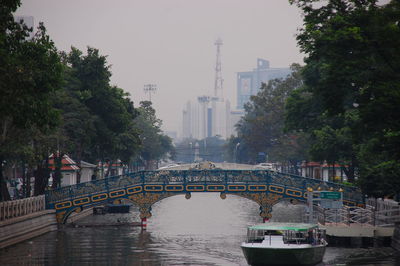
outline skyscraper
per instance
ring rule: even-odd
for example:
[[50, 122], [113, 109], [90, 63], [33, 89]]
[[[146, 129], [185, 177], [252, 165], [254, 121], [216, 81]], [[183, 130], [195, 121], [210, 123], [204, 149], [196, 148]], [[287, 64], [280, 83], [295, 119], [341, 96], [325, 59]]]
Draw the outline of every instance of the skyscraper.
[[270, 64], [268, 60], [257, 58], [257, 67], [251, 71], [239, 72], [237, 74], [237, 109], [243, 109], [245, 103], [249, 101], [250, 96], [257, 94], [261, 86], [261, 83], [266, 83], [270, 80], [280, 78], [286, 78], [291, 72], [290, 68], [270, 68]]

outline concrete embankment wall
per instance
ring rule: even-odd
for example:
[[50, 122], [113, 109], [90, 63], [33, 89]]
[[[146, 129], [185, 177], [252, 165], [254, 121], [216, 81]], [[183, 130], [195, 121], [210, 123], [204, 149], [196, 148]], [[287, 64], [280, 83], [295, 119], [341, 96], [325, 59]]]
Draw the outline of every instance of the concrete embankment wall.
[[45, 210], [41, 211], [3, 221], [0, 222], [0, 249], [32, 238], [51, 231], [57, 230], [57, 225], [56, 218], [54, 210]]
[[399, 222], [395, 224], [395, 227], [394, 232], [392, 237], [391, 246], [395, 249], [399, 251], [400, 251], [400, 222]]
[[[55, 210], [44, 210], [19, 217], [17, 217], [0, 222], [0, 248], [2, 248], [19, 243], [46, 233], [57, 230], [59, 226], [56, 220]], [[92, 214], [94, 209], [89, 208], [79, 213], [74, 213], [68, 218], [67, 223], [73, 223], [82, 218]]]

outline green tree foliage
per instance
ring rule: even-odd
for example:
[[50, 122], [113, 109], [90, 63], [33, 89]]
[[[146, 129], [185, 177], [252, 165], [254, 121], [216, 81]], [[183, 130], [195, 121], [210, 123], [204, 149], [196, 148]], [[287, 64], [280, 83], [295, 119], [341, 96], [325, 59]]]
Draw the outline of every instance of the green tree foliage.
[[400, 191], [399, 181], [400, 175], [400, 153], [398, 148], [400, 143], [400, 115], [398, 108], [400, 101], [399, 89], [400, 85], [400, 54], [397, 49], [400, 45], [400, 1], [391, 1], [388, 5], [378, 6], [376, 0], [333, 0], [322, 2], [311, 0], [291, 0], [290, 2], [301, 8], [304, 14], [304, 26], [297, 38], [302, 51], [306, 54], [304, 71], [303, 71], [305, 87], [293, 93], [288, 105], [288, 128], [305, 130], [312, 133], [316, 138], [316, 142], [313, 146], [314, 151], [326, 160], [347, 161], [350, 166], [358, 168], [361, 186], [367, 194], [377, 196], [389, 195]]
[[208, 137], [202, 140], [198, 141], [199, 147], [199, 157], [206, 161], [218, 162], [222, 162], [225, 160], [224, 155], [224, 147], [226, 143], [224, 139], [220, 138], [222, 137], [218, 135], [212, 137]]
[[152, 103], [149, 101], [141, 101], [138, 110], [139, 115], [135, 120], [136, 126], [140, 133], [140, 138], [142, 146], [138, 160], [145, 166], [145, 169], [150, 169], [155, 167], [154, 162], [155, 162], [168, 156], [169, 155], [174, 154], [174, 149], [171, 138], [163, 134], [161, 129], [162, 121], [156, 117], [155, 110], [152, 106]]
[[176, 161], [182, 163], [190, 163], [194, 162], [194, 153], [195, 143], [199, 140], [197, 140], [193, 138], [186, 138], [176, 144], [175, 150], [176, 154]]
[[[245, 115], [236, 126], [238, 131], [238, 139], [232, 137], [230, 142], [232, 142], [229, 146], [232, 154], [235, 153], [240, 162], [248, 162], [252, 163], [259, 162], [259, 154], [265, 154], [269, 160], [285, 162], [290, 163], [293, 167], [297, 165], [298, 161], [306, 158], [300, 143], [300, 134], [286, 134], [284, 131], [284, 119], [286, 99], [291, 92], [302, 84], [302, 79], [300, 75], [301, 66], [294, 64], [291, 66], [292, 72], [286, 79], [271, 80], [268, 84], [263, 84], [259, 92], [256, 96], [252, 96], [249, 103], [245, 105]], [[240, 143], [238, 147], [236, 143]], [[243, 160], [245, 158], [250, 161]]]
[[59, 119], [58, 113], [52, 106], [50, 99], [52, 94], [61, 87], [62, 73], [62, 66], [56, 49], [46, 32], [45, 27], [41, 23], [36, 34], [32, 39], [28, 39], [29, 34], [32, 30], [22, 24], [14, 22], [12, 14], [20, 4], [20, 1], [9, 1], [2, 2], [0, 9], [0, 128], [0, 170], [1, 200], [9, 199], [3, 175], [3, 167], [13, 159], [24, 157], [31, 153], [32, 149], [28, 147], [31, 142], [30, 134], [35, 131], [44, 132], [49, 129], [56, 126]]
[[111, 164], [119, 159], [128, 164], [138, 152], [139, 146], [139, 133], [135, 127], [135, 119], [137, 114], [129, 95], [120, 88], [110, 85], [111, 72], [106, 60], [106, 56], [100, 55], [98, 49], [88, 47], [86, 56], [73, 46], [69, 54], [62, 54], [65, 66], [65, 90], [61, 92], [56, 102], [57, 106], [62, 112], [63, 119], [62, 132], [67, 138], [64, 143], [64, 150], [71, 154], [78, 162], [82, 160], [107, 162]]
[[226, 160], [232, 160], [226, 152], [226, 141], [218, 135], [212, 137], [208, 137], [200, 140], [192, 138], [187, 138], [176, 144], [176, 149], [175, 147], [176, 155], [176, 159], [178, 162], [189, 163], [193, 163], [195, 160], [195, 153], [198, 148], [198, 154], [201, 160], [207, 161], [218, 162], [222, 162]]

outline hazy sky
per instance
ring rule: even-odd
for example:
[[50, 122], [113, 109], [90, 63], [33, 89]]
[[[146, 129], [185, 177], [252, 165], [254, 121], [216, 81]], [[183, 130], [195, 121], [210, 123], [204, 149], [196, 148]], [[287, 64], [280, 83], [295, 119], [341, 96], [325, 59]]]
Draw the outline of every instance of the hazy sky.
[[303, 63], [303, 58], [296, 44], [295, 36], [302, 23], [300, 12], [295, 6], [290, 6], [287, 0], [107, 0], [22, 0], [22, 4], [15, 15], [29, 15], [34, 16], [36, 27], [40, 21], [44, 22], [49, 34], [59, 50], [69, 51], [72, 45], [85, 51], [87, 46], [98, 48], [102, 55], [108, 55], [108, 62], [112, 67], [112, 84], [120, 87], [129, 92], [136, 106], [143, 100], [148, 98], [143, 91], [144, 84], [157, 84], [158, 89], [152, 100], [157, 112], [157, 116], [163, 120], [163, 130], [180, 131], [183, 105], [189, 100], [201, 95], [209, 95], [213, 93], [215, 71], [216, 48], [214, 42], [220, 36], [224, 43], [222, 47], [222, 74], [224, 81], [224, 94], [236, 107], [236, 72], [251, 70], [256, 67], [256, 58], [269, 59], [271, 67], [287, 67], [292, 63]]

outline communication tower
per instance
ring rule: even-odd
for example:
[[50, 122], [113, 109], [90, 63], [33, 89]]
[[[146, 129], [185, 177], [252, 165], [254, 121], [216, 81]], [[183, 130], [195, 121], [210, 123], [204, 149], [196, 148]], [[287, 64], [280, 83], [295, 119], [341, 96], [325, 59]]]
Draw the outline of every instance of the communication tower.
[[223, 82], [221, 70], [221, 55], [220, 48], [223, 44], [222, 40], [223, 39], [219, 38], [214, 43], [217, 47], [216, 61], [215, 74], [214, 94], [214, 97], [219, 98], [221, 101], [223, 97]]

